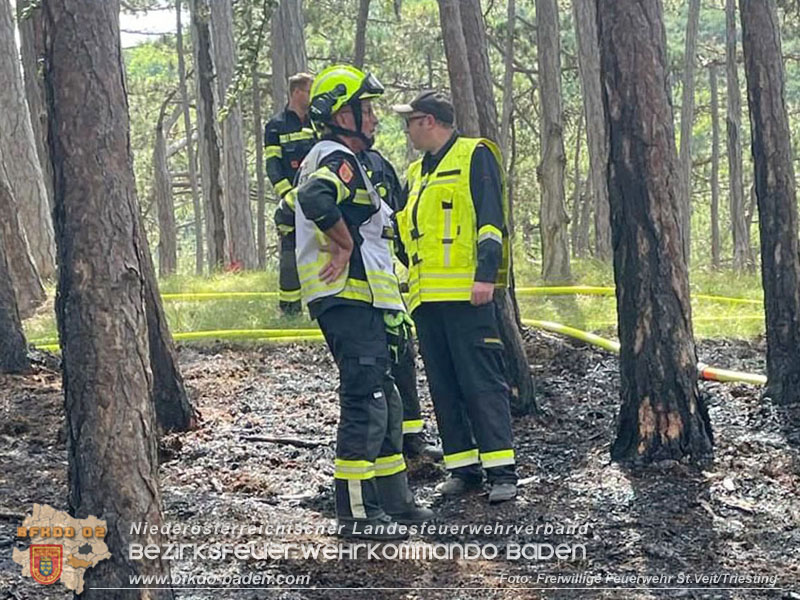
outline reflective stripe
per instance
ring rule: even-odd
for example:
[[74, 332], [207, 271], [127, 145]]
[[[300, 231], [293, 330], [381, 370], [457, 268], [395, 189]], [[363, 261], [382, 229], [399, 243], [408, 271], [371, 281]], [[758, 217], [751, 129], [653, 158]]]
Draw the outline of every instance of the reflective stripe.
[[446, 469], [453, 469], [480, 463], [478, 449], [474, 449], [448, 455], [444, 454], [444, 461]]
[[503, 238], [501, 230], [494, 226], [489, 224], [488, 224], [481, 227], [478, 231], [478, 243], [479, 243], [487, 239], [491, 239], [501, 244], [502, 244]]
[[296, 302], [301, 300], [301, 293], [300, 289], [294, 290], [285, 290], [281, 289], [279, 292], [279, 300], [283, 302]]
[[363, 501], [363, 496], [361, 482], [360, 480], [348, 480], [348, 493], [351, 515], [352, 513], [353, 518], [362, 519], [366, 519], [367, 517]]
[[349, 460], [336, 458], [335, 461], [335, 471], [334, 476], [336, 479], [355, 480], [359, 480], [372, 479], [375, 475], [375, 466], [372, 462], [364, 460]]
[[443, 252], [444, 250], [443, 259], [443, 266], [449, 268], [451, 263], [451, 247], [453, 239], [452, 236], [452, 203], [448, 208], [444, 208], [443, 213], [444, 213]]
[[406, 465], [402, 453], [383, 457], [378, 457], [375, 462], [375, 475], [378, 477], [384, 477], [396, 474], [406, 469]]
[[508, 449], [506, 450], [500, 450], [487, 453], [481, 453], [480, 458], [483, 468], [489, 468], [515, 464], [514, 449]]
[[278, 224], [277, 228], [280, 234], [286, 234], [291, 233], [295, 231], [295, 227], [292, 225]]
[[305, 140], [314, 138], [314, 135], [312, 131], [307, 129], [302, 130], [297, 132], [293, 132], [279, 135], [279, 140], [282, 144], [293, 141]]
[[368, 190], [357, 189], [354, 195], [353, 203], [357, 204], [366, 205], [372, 205], [372, 201], [367, 191]]
[[291, 189], [281, 200], [279, 204], [279, 208], [286, 210], [287, 209], [293, 213], [295, 209], [296, 193], [296, 189]]
[[457, 183], [458, 179], [456, 178], [445, 178], [443, 179], [435, 179], [427, 181], [424, 185], [427, 188], [438, 185], [449, 184]]
[[285, 178], [274, 184], [274, 188], [277, 193], [282, 197], [286, 195], [292, 188], [292, 184]]
[[310, 175], [310, 178], [322, 179], [333, 183], [337, 191], [337, 197], [336, 202], [339, 203], [349, 196], [349, 191], [342, 181], [329, 169], [326, 167], [321, 167]]
[[403, 421], [402, 428], [403, 434], [418, 433], [422, 432], [424, 423], [420, 418], [419, 420], [411, 420]]
[[271, 145], [265, 147], [265, 159], [274, 158], [282, 158], [282, 150], [281, 146], [277, 145]]

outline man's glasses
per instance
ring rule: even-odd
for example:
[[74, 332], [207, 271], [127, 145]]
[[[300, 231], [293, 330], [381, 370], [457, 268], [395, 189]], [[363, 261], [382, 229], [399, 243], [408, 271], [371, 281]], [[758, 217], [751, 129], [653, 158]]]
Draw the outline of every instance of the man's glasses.
[[405, 120], [405, 129], [407, 132], [410, 128], [410, 125], [413, 121], [423, 119], [427, 117], [429, 115], [416, 115], [418, 116], [413, 116], [406, 119]]

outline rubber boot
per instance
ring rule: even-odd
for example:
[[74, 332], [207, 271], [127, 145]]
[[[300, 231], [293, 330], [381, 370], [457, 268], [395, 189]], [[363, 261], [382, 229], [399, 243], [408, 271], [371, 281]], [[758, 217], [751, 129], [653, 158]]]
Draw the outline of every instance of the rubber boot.
[[435, 462], [441, 462], [443, 459], [443, 452], [441, 448], [428, 443], [421, 433], [408, 433], [403, 435], [403, 454], [408, 458], [413, 458], [420, 457]]
[[435, 517], [435, 513], [431, 510], [417, 505], [413, 495], [408, 485], [407, 472], [404, 470], [393, 475], [385, 477], [377, 477], [376, 480], [382, 508], [396, 522], [407, 525], [418, 524], [431, 520]]

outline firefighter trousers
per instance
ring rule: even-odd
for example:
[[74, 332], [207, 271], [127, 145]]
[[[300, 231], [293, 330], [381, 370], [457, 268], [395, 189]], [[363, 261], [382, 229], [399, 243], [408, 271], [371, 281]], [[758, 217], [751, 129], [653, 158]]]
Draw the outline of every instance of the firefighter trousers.
[[279, 256], [279, 309], [286, 314], [296, 314], [301, 312], [301, 292], [299, 278], [296, 264], [295, 247], [295, 232], [279, 234], [280, 251]]
[[415, 351], [413, 341], [410, 336], [406, 339], [404, 347], [400, 351], [397, 362], [392, 363], [391, 372], [402, 401], [403, 415], [402, 430], [404, 435], [422, 433], [424, 424], [422, 416], [416, 378]]
[[332, 306], [319, 315], [318, 322], [339, 370], [340, 416], [337, 433], [334, 479], [337, 518], [341, 521], [372, 519], [383, 515], [377, 480], [401, 473], [406, 468], [402, 452], [402, 405], [390, 374], [390, 359], [382, 310], [365, 303], [361, 305], [345, 304]]
[[516, 483], [516, 476], [511, 424], [509, 391], [504, 372], [503, 345], [500, 337], [493, 303], [475, 307], [468, 302], [434, 302], [421, 304], [413, 313], [444, 453], [445, 466], [455, 477], [480, 478], [482, 465], [491, 483]]

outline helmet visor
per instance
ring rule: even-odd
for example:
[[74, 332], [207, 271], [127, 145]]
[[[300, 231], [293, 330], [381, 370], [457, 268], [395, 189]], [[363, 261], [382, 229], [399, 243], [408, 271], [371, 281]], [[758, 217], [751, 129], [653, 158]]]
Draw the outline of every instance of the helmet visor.
[[384, 92], [384, 87], [376, 77], [371, 73], [367, 73], [360, 86], [358, 91], [355, 95], [356, 98], [370, 98], [382, 95]]

